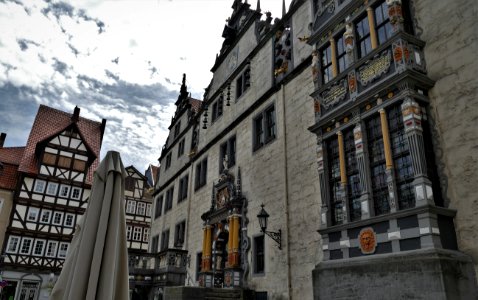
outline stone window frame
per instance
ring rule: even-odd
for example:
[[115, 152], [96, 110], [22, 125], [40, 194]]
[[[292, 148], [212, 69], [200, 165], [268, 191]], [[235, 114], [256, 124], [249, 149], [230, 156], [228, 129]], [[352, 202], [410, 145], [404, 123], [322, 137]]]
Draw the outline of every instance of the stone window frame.
[[159, 195], [156, 199], [155, 204], [155, 214], [154, 219], [155, 219], [159, 218], [162, 214], [163, 207], [164, 197], [163, 195]]
[[207, 166], [208, 158], [206, 157], [200, 161], [196, 164], [195, 181], [195, 191], [199, 190], [199, 189], [207, 184]]
[[253, 135], [252, 133], [253, 141], [253, 152], [257, 151], [273, 141], [277, 138], [277, 115], [275, 107], [275, 103], [272, 103], [259, 113], [253, 118]]
[[178, 144], [178, 149], [177, 156], [178, 158], [182, 156], [184, 154], [185, 148], [185, 138], [183, 138]]
[[187, 198], [188, 194], [189, 177], [187, 173], [186, 175], [182, 177], [179, 181], [178, 196], [178, 203], [182, 202], [183, 200]]
[[[265, 276], [266, 272], [266, 248], [265, 235], [263, 234], [257, 234], [259, 235], [254, 235], [252, 238], [252, 275], [255, 276]], [[258, 258], [257, 247], [258, 243], [257, 243], [259, 239], [263, 241], [261, 241], [263, 247], [262, 252], [262, 257], [263, 263], [262, 270], [257, 271], [258, 263]]]
[[332, 80], [334, 78], [333, 73], [333, 63], [332, 46], [330, 42], [328, 42], [323, 46], [319, 52], [320, 54], [320, 68], [322, 76], [322, 83], [325, 84]]
[[153, 253], [157, 253], [159, 250], [159, 234], [157, 234], [153, 236], [151, 240], [150, 252]]
[[182, 221], [176, 224], [175, 227], [174, 243], [174, 247], [178, 248], [182, 248], [183, 245], [185, 241], [186, 224], [186, 220], [182, 220]]
[[170, 232], [169, 228], [164, 230], [163, 230], [161, 234], [161, 238], [160, 251], [163, 251], [169, 248], [169, 234]]
[[173, 184], [166, 192], [165, 202], [164, 213], [165, 213], [172, 209], [173, 204], [174, 192], [174, 186]]
[[249, 89], [251, 85], [251, 70], [250, 65], [247, 65], [243, 71], [241, 73], [236, 79], [236, 101], [238, 101]]
[[212, 110], [211, 113], [211, 123], [213, 123], [223, 115], [224, 111], [224, 99], [222, 94], [221, 94], [216, 101], [214, 101], [211, 105]]
[[176, 125], [174, 127], [174, 139], [178, 137], [181, 131], [181, 121], [178, 121]]
[[167, 154], [166, 157], [165, 170], [167, 170], [171, 167], [172, 161], [172, 152], [171, 152]]

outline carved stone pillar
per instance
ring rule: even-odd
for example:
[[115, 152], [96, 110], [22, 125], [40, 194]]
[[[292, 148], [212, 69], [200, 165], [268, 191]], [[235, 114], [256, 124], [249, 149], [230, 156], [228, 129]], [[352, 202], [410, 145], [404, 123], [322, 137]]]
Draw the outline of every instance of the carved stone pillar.
[[343, 223], [347, 223], [349, 219], [348, 212], [349, 211], [347, 197], [347, 178], [346, 173], [345, 156], [344, 141], [342, 132], [338, 130], [337, 134], [338, 138], [339, 156], [340, 175], [341, 181], [339, 193], [341, 195], [339, 196], [342, 203], [343, 217]]
[[[389, 132], [387, 117], [386, 112], [382, 107], [379, 111], [380, 115], [383, 141], [384, 149], [386, 164], [386, 178], [388, 189], [389, 195], [389, 199], [390, 211], [393, 212], [397, 211], [397, 206], [396, 202], [397, 198], [396, 185], [394, 177], [394, 172], [392, 154]], [[381, 103], [379, 100], [379, 104]]]
[[398, 31], [403, 30], [403, 25], [404, 21], [402, 9], [402, 1], [400, 0], [387, 0], [388, 12], [389, 19], [393, 29], [393, 33]]
[[316, 151], [318, 168], [321, 199], [321, 228], [325, 228], [331, 225], [330, 218], [328, 213], [329, 201], [329, 196], [326, 181], [326, 176], [324, 168], [324, 154], [322, 137], [318, 135], [317, 140], [317, 146]]
[[415, 190], [415, 206], [421, 206], [429, 204], [434, 204], [433, 192], [431, 182], [428, 178], [427, 173], [427, 169], [425, 153], [425, 147], [423, 139], [423, 130], [421, 124], [422, 121], [420, 105], [412, 99], [407, 97], [401, 107], [402, 111], [403, 120], [411, 158], [413, 163], [414, 179], [413, 183]]
[[375, 26], [375, 22], [374, 11], [372, 7], [369, 7], [365, 10], [367, 10], [367, 14], [370, 32], [371, 44], [372, 49], [376, 49], [378, 46], [378, 42], [376, 30]]
[[335, 40], [332, 36], [329, 40], [331, 48], [331, 52], [332, 70], [332, 74], [334, 78], [338, 75], [338, 71], [337, 56], [337, 49], [336, 45]]
[[360, 199], [361, 205], [361, 219], [366, 219], [370, 218], [370, 196], [368, 188], [367, 179], [367, 169], [365, 159], [363, 139], [362, 131], [362, 127], [360, 123], [357, 123], [354, 129], [355, 153], [356, 158], [357, 162], [357, 167], [359, 172], [361, 195]]

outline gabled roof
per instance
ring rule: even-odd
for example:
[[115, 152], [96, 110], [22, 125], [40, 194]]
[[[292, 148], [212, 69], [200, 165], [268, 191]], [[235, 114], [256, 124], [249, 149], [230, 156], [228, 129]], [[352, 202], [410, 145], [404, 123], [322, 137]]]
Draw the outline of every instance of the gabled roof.
[[147, 181], [147, 179], [145, 175], [143, 174], [136, 168], [132, 165], [131, 166], [125, 167], [125, 171], [126, 170], [128, 174], [129, 172], [127, 171], [131, 170], [139, 175], [143, 180]]
[[19, 168], [19, 172], [25, 172], [31, 174], [38, 174], [38, 163], [35, 151], [38, 143], [45, 141], [57, 135], [76, 122], [76, 126], [83, 141], [96, 157], [91, 166], [87, 175], [86, 183], [91, 184], [94, 170], [98, 167], [102, 139], [104, 131], [104, 124], [81, 117], [79, 117], [79, 109], [75, 108], [75, 115], [42, 105], [41, 104], [32, 127]]
[[0, 148], [0, 163], [2, 167], [0, 169], [0, 188], [4, 189], [13, 190], [16, 188], [18, 176], [18, 168], [19, 164], [24, 152], [25, 147], [10, 147], [6, 148]]

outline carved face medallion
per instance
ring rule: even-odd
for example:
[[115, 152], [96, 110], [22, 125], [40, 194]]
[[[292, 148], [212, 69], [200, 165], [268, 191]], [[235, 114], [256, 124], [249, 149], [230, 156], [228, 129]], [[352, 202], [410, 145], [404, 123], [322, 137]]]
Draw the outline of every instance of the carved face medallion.
[[359, 241], [361, 252], [364, 254], [373, 254], [375, 251], [377, 244], [376, 239], [376, 235], [372, 228], [370, 227], [366, 227], [368, 228], [363, 228], [360, 232], [359, 237]]

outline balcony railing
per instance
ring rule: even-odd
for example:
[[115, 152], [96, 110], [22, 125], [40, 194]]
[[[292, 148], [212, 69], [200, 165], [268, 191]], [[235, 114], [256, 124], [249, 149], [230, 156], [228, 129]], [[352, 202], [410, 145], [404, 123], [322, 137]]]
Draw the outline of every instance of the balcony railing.
[[129, 259], [129, 269], [130, 281], [141, 282], [144, 284], [152, 284], [162, 286], [184, 285], [186, 277], [188, 260], [188, 251], [177, 249], [167, 249], [155, 254], [151, 253], [146, 253], [130, 254]]

